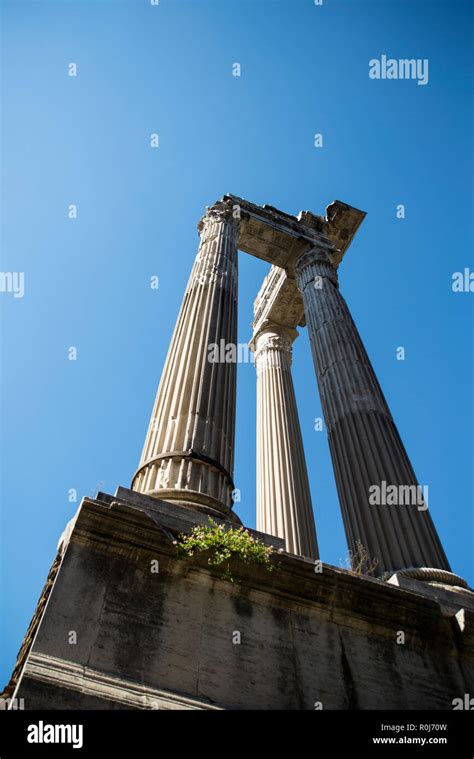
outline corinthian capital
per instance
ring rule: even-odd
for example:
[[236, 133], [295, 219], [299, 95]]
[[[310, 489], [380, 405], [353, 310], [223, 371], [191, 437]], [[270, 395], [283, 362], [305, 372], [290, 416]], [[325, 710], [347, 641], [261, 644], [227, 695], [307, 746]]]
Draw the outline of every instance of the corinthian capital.
[[335, 263], [335, 252], [334, 247], [328, 242], [322, 241], [302, 254], [296, 263], [295, 268], [295, 272], [300, 292], [312, 280], [316, 282], [318, 279], [325, 278], [329, 279], [337, 286], [338, 281], [337, 266]]
[[294, 341], [298, 336], [298, 331], [293, 328], [275, 324], [271, 322], [267, 322], [255, 333], [250, 344], [251, 349], [255, 352], [255, 359], [257, 370], [263, 362], [269, 359], [269, 354], [279, 354], [273, 356], [274, 361], [277, 360], [275, 365], [282, 365], [291, 366], [292, 358], [292, 345]]
[[202, 240], [212, 233], [212, 231], [217, 223], [228, 223], [229, 228], [234, 234], [238, 234], [240, 222], [240, 210], [239, 206], [233, 204], [231, 200], [217, 201], [213, 206], [206, 208], [206, 212], [200, 220], [197, 227]]

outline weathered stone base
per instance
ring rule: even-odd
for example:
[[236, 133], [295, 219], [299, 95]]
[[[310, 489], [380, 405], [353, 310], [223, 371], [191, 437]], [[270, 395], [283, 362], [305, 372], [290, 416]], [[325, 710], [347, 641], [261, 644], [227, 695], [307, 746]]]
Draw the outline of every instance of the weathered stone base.
[[[205, 556], [197, 555], [191, 560], [178, 559], [173, 541], [178, 533], [208, 519], [204, 514], [119, 488], [115, 497], [99, 494], [95, 500], [84, 499], [73, 528], [63, 546], [64, 556], [28, 638], [29, 642], [22, 652], [10, 690], [31, 709], [452, 709], [452, 700], [474, 692], [474, 612], [468, 606], [473, 594], [442, 588], [442, 599], [416, 591], [422, 585], [411, 579], [409, 589], [327, 566], [318, 574], [313, 562], [284, 553], [275, 554], [276, 571], [234, 560], [231, 568], [237, 584], [221, 580], [219, 568], [209, 566]], [[150, 571], [153, 561], [159, 561], [159, 573]], [[405, 634], [405, 643], [399, 645], [400, 631]], [[264, 537], [278, 547], [279, 539]]]
[[[97, 709], [199, 709], [218, 709], [204, 701], [148, 687], [141, 683], [107, 675], [102, 672], [67, 661], [49, 656], [32, 654], [29, 658], [27, 670], [22, 680], [22, 692], [29, 692], [28, 701], [37, 699], [39, 703], [48, 703], [44, 708]], [[60, 702], [60, 707], [52, 706]]]

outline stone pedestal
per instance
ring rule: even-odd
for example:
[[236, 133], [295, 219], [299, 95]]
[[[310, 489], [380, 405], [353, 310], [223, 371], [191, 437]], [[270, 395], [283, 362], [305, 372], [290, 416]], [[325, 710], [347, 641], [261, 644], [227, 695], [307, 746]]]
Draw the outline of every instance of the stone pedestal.
[[407, 486], [417, 489], [418, 482], [358, 332], [345, 302], [339, 291], [332, 246], [321, 237], [321, 244], [304, 254], [297, 263], [296, 272], [304, 303], [305, 313], [338, 491], [349, 547], [356, 552], [358, 540], [367, 549], [371, 558], [379, 561], [376, 573], [411, 567], [424, 567], [451, 570], [425, 503], [410, 505], [370, 504], [371, 486]]
[[165, 499], [197, 504], [211, 513], [228, 512], [232, 505], [236, 395], [236, 362], [228, 359], [227, 346], [237, 344], [237, 253], [238, 219], [234, 219], [231, 203], [218, 202], [206, 213], [199, 225], [201, 240], [199, 251], [188, 283], [161, 379], [140, 463], [132, 484], [133, 490]]
[[[274, 555], [275, 571], [269, 572], [264, 566], [234, 557], [230, 564], [235, 583], [221, 580], [222, 566], [209, 566], [207, 554], [196, 553], [191, 559], [179, 559], [173, 541], [192, 526], [197, 512], [122, 489], [114, 496], [99, 493], [97, 499], [85, 499], [46, 585], [6, 693], [23, 702], [26, 710], [151, 709], [304, 710], [327, 710], [452, 710], [455, 703], [474, 693], [474, 614], [467, 605], [469, 598], [460, 593], [455, 608], [446, 605], [445, 599], [424, 596], [415, 586], [409, 590], [322, 564], [322, 573], [315, 573], [313, 561], [286, 554]], [[242, 633], [239, 645], [233, 644], [236, 631]], [[77, 642], [71, 645], [71, 630], [76, 632]], [[405, 634], [404, 645], [399, 645], [400, 630]]]
[[284, 538], [287, 552], [317, 559], [318, 552], [309, 485], [291, 370], [291, 346], [298, 333], [295, 329], [268, 323], [254, 335], [251, 346], [254, 351], [257, 376], [257, 530]]

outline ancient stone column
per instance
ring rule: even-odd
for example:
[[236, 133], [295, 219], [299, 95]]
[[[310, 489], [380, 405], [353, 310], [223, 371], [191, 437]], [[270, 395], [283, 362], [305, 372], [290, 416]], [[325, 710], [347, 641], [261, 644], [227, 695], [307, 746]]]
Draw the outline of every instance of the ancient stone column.
[[229, 514], [232, 504], [236, 399], [236, 372], [235, 349], [237, 337], [237, 263], [238, 219], [233, 218], [232, 205], [219, 201], [205, 215], [198, 226], [200, 234], [200, 246], [188, 283], [164, 367], [139, 467], [131, 485], [136, 491], [164, 499], [192, 503], [209, 511]]
[[[388, 486], [396, 486], [404, 501], [409, 493], [417, 492], [418, 482], [361, 339], [338, 287], [338, 281], [331, 244], [322, 237], [321, 244], [302, 255], [295, 266], [298, 284], [303, 297], [305, 313], [337, 486], [348, 543], [351, 550], [356, 551], [356, 542], [360, 540], [372, 559], [379, 561], [376, 573], [414, 567], [433, 568], [449, 572], [450, 568], [425, 502], [409, 505], [393, 504], [393, 497], [378, 505], [369, 500], [377, 500], [377, 492], [372, 486], [379, 486], [382, 501]], [[409, 486], [411, 491], [400, 491], [400, 486]]]
[[284, 538], [287, 552], [316, 559], [318, 552], [309, 484], [291, 371], [292, 353], [292, 343], [299, 334], [296, 329], [270, 323], [264, 324], [254, 336], [251, 345], [255, 353], [255, 362], [257, 374], [257, 529], [265, 533]]

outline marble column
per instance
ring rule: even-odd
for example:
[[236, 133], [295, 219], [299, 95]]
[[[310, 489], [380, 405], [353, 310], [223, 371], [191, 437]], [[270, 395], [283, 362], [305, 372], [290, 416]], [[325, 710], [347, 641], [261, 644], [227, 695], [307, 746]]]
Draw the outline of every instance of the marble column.
[[185, 293], [161, 378], [140, 463], [132, 484], [133, 490], [164, 499], [192, 503], [211, 513], [224, 513], [230, 517], [232, 504], [236, 399], [236, 365], [231, 348], [237, 341], [237, 247], [239, 220], [235, 218], [230, 203], [217, 202], [205, 215], [199, 224], [200, 246]]
[[299, 334], [296, 329], [270, 323], [259, 329], [252, 339], [251, 347], [254, 351], [257, 376], [257, 529], [265, 533], [284, 538], [287, 552], [314, 559], [318, 557], [318, 551], [310, 491], [291, 371], [292, 353], [292, 343]]
[[365, 546], [371, 558], [380, 561], [375, 574], [394, 570], [421, 567], [451, 571], [425, 502], [413, 505], [376, 505], [377, 493], [372, 486], [379, 486], [382, 500], [385, 486], [418, 486], [418, 482], [359, 334], [339, 289], [331, 244], [322, 237], [321, 244], [302, 255], [295, 266], [298, 285], [303, 297], [305, 313], [336, 481], [349, 548], [355, 551], [358, 539]]

